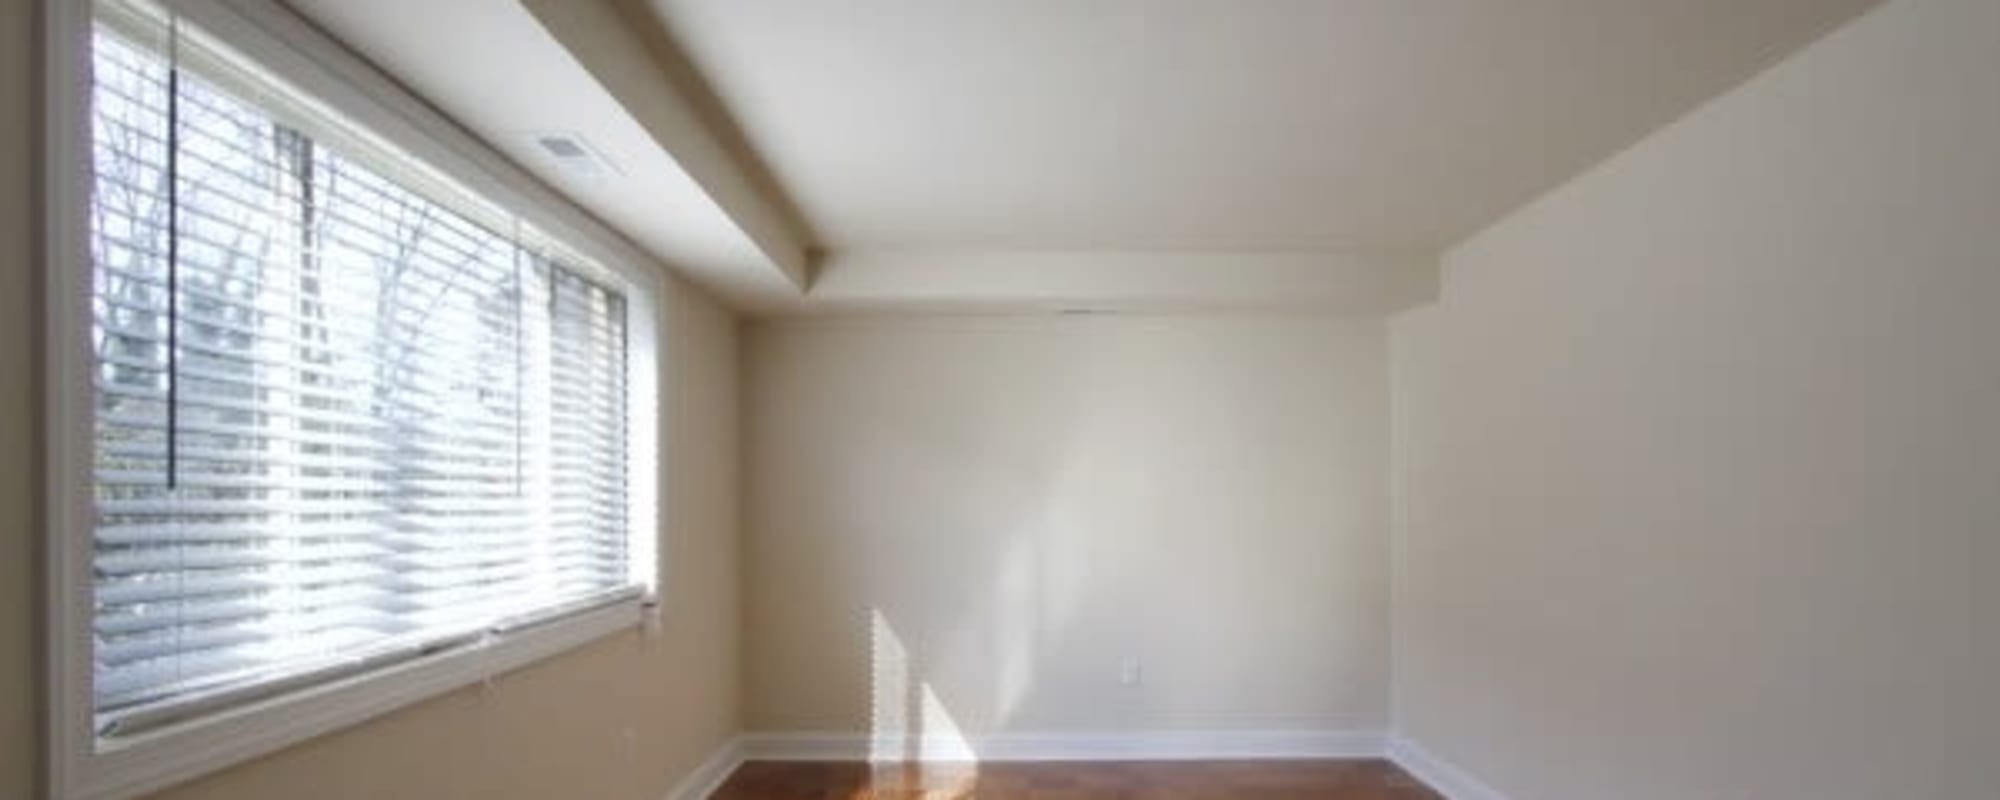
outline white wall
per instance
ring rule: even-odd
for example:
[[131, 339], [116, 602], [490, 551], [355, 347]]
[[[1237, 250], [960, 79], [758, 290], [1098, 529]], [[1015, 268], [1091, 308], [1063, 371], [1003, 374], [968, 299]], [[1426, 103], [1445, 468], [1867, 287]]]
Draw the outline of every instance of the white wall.
[[1989, 0], [1898, 0], [1880, 8], [1448, 253], [1442, 303], [1394, 323], [1398, 509], [1396, 709], [1401, 732], [1518, 800], [1766, 798], [1949, 800], [1994, 796], [2000, 777], [2000, 351], [2000, 4]]
[[[753, 730], [960, 734], [974, 740], [991, 733], [1382, 729], [1387, 712], [1387, 386], [1384, 324], [1311, 317], [1043, 317], [871, 318], [763, 323], [752, 329], [747, 346], [746, 608], [748, 725]], [[1122, 688], [1118, 673], [1126, 655], [1143, 659], [1143, 686]]]

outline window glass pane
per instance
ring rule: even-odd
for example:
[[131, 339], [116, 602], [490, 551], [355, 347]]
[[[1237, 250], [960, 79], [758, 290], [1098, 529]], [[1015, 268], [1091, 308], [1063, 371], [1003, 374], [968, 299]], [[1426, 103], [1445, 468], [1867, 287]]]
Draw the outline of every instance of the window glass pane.
[[168, 47], [107, 23], [94, 36], [92, 249], [95, 428], [94, 684], [98, 711], [107, 720], [259, 685], [276, 685], [422, 642], [464, 641], [465, 633], [630, 586], [626, 475], [625, 297], [617, 290], [521, 244], [530, 232], [492, 230], [443, 204], [376, 169], [402, 156], [318, 141], [295, 122], [299, 101], [280, 120], [255, 98], [286, 91], [275, 83], [244, 95], [242, 74], [211, 82], [187, 37]]

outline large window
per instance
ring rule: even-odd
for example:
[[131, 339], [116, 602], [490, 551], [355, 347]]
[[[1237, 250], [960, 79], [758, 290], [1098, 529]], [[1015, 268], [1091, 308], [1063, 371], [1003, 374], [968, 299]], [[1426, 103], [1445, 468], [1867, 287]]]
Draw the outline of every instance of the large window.
[[633, 539], [627, 285], [611, 272], [456, 184], [149, 3], [100, 2], [90, 39], [88, 218], [90, 381], [89, 730], [99, 743], [157, 733], [254, 703], [503, 638], [612, 604], [637, 602], [653, 567]]

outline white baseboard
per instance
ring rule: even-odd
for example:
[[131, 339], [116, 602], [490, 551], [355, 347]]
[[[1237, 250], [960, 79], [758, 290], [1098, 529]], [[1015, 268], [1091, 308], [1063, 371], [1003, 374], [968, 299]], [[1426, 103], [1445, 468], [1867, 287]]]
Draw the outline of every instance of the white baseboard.
[[1437, 756], [1411, 740], [1398, 737], [1387, 742], [1387, 758], [1450, 800], [1509, 800], [1504, 795], [1457, 766]]
[[743, 737], [737, 736], [724, 742], [691, 772], [680, 781], [664, 796], [663, 800], [705, 800], [715, 792], [745, 760], [745, 750]]
[[965, 738], [928, 736], [912, 741], [902, 737], [878, 737], [863, 733], [773, 732], [747, 734], [742, 742], [745, 760], [856, 761], [912, 760], [939, 761], [1056, 761], [1359, 758], [1380, 758], [1386, 754], [1386, 735], [1373, 731], [1175, 731], [1171, 732], [1068, 732], [995, 734]]

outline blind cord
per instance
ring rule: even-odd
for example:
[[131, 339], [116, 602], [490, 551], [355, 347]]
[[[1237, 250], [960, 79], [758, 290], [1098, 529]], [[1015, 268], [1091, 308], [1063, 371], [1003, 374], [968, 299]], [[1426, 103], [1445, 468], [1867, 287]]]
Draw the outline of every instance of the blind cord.
[[[262, 107], [275, 90], [222, 64], [201, 33], [144, 2], [145, 16], [106, 17], [94, 58], [93, 103], [96, 362], [94, 505], [90, 688], [105, 735], [135, 733], [367, 671], [470, 641], [455, 631], [467, 621], [497, 618], [488, 639], [600, 607], [599, 589], [632, 600], [629, 541], [604, 533], [627, 514], [625, 358], [630, 337], [622, 295], [592, 281], [587, 266], [558, 263], [521, 220], [491, 231], [354, 160]], [[501, 504], [506, 406], [490, 399], [508, 383], [503, 318], [513, 311], [513, 475], [522, 513]], [[293, 264], [311, 283], [287, 274], [286, 232], [304, 255]], [[186, 459], [178, 450], [181, 420], [189, 422]], [[425, 642], [375, 659], [376, 648]], [[518, 297], [500, 300], [510, 270]], [[135, 0], [102, 0], [101, 8], [121, 9]], [[291, 619], [305, 607], [324, 615]]]
[[[528, 498], [528, 472], [525, 465], [529, 447], [523, 439], [528, 433], [528, 424], [522, 421], [528, 418], [528, 320], [528, 282], [521, 277], [528, 255], [525, 248], [515, 247], [514, 252], [514, 499], [521, 500]], [[520, 242], [520, 220], [514, 220], [514, 242]]]
[[180, 231], [179, 163], [180, 147], [180, 100], [179, 27], [177, 19], [170, 19], [168, 25], [168, 53], [166, 127], [166, 175], [167, 225], [166, 264], [168, 297], [166, 346], [167, 350], [166, 425], [166, 488], [176, 490], [178, 482], [179, 350], [178, 346], [180, 301], [179, 267]]

